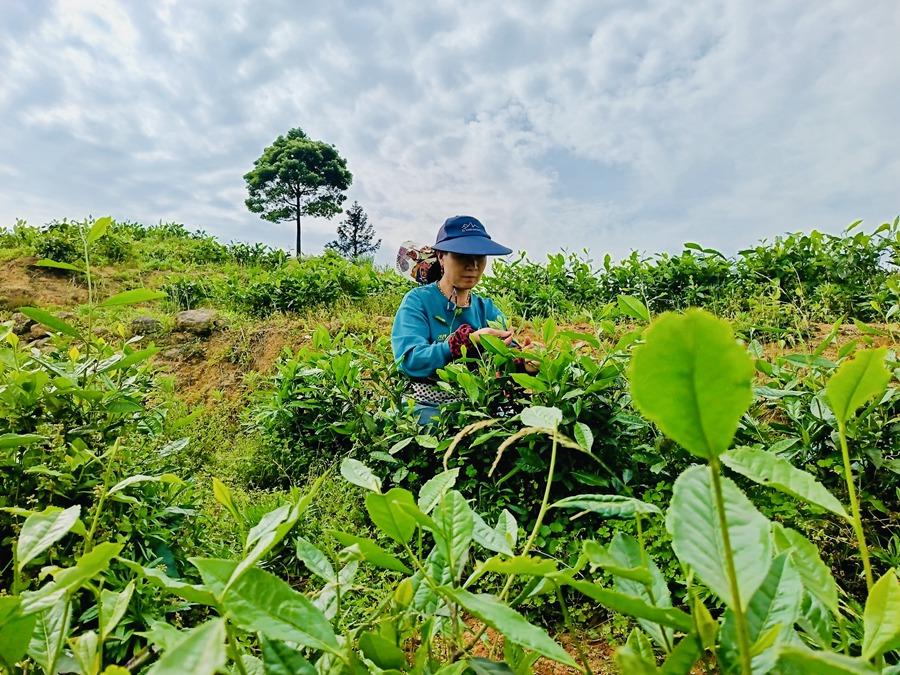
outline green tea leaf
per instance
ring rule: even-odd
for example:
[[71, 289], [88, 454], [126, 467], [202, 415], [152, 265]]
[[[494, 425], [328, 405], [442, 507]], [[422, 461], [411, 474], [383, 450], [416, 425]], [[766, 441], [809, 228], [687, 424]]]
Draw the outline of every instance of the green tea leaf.
[[658, 671], [652, 646], [646, 636], [639, 629], [633, 628], [625, 644], [616, 650], [614, 658], [621, 672], [630, 675], [657, 675]]
[[647, 323], [651, 320], [649, 311], [642, 301], [635, 297], [627, 295], [617, 295], [617, 304], [620, 312], [625, 315]]
[[163, 292], [145, 288], [139, 288], [122, 292], [112, 296], [101, 302], [98, 306], [104, 308], [131, 305], [162, 299], [168, 296]]
[[93, 675], [99, 673], [100, 663], [98, 648], [98, 639], [97, 634], [93, 631], [88, 631], [74, 638], [69, 641], [72, 648], [72, 654], [79, 667], [79, 672], [84, 674]]
[[160, 570], [142, 566], [136, 562], [125, 559], [119, 559], [123, 564], [134, 572], [142, 575], [153, 585], [189, 602], [209, 606], [216, 606], [216, 598], [210, 590], [202, 586], [190, 584], [170, 577]]
[[[269, 638], [291, 642], [315, 649], [338, 653], [340, 648], [332, 627], [321, 611], [305, 596], [274, 575], [257, 568], [251, 568], [229, 587], [223, 598], [224, 607], [233, 621], [246, 630], [259, 632]], [[228, 573], [223, 565], [223, 572]]]
[[27, 317], [44, 325], [53, 331], [78, 339], [83, 339], [78, 330], [69, 324], [46, 311], [35, 307], [20, 307], [19, 311]]
[[[695, 466], [684, 471], [675, 482], [665, 524], [672, 537], [672, 546], [680, 561], [692, 566], [702, 581], [729, 607], [737, 607], [726, 573], [726, 561], [722, 527], [715, 504], [709, 467]], [[725, 514], [740, 594], [741, 606], [745, 608], [768, 572], [771, 557], [770, 524], [730, 479], [721, 477]]]
[[615, 577], [638, 582], [641, 586], [650, 585], [653, 581], [648, 568], [641, 566], [640, 562], [634, 566], [629, 566], [629, 561], [623, 561], [614, 556], [603, 546], [599, 542], [592, 540], [583, 541], [583, 551], [586, 558], [592, 567], [599, 567]]
[[487, 560], [480, 566], [480, 570], [487, 572], [494, 572], [509, 575], [544, 577], [557, 571], [556, 562], [551, 559], [525, 555], [503, 559], [495, 556]]
[[476, 675], [516, 675], [516, 672], [507, 664], [503, 662], [496, 662], [484, 658], [476, 657], [465, 661], [447, 665], [438, 670], [434, 675], [461, 675], [469, 669]]
[[840, 423], [846, 423], [859, 407], [882, 392], [892, 376], [885, 363], [887, 347], [882, 348], [860, 350], [849, 360], [842, 363], [835, 374], [830, 378], [826, 386], [826, 393], [829, 405]]
[[573, 658], [542, 629], [531, 624], [517, 612], [489, 594], [474, 594], [464, 590], [443, 586], [438, 591], [447, 599], [461, 606], [469, 613], [501, 633], [511, 642], [532, 650], [550, 659], [572, 667], [578, 667]]
[[264, 675], [315, 675], [316, 671], [314, 666], [297, 650], [278, 640], [271, 640], [263, 636], [261, 641], [262, 647]]
[[180, 483], [181, 481], [178, 477], [170, 473], [159, 475], [148, 475], [138, 474], [127, 477], [116, 484], [108, 491], [107, 495], [111, 496], [122, 491], [128, 487], [137, 484], [149, 482], [157, 482]]
[[526, 373], [512, 373], [510, 376], [514, 381], [522, 387], [539, 393], [548, 391], [548, 386], [542, 379]]
[[863, 657], [870, 660], [889, 651], [900, 649], [900, 584], [892, 568], [874, 584], [866, 601], [864, 615], [864, 623], [865, 629], [862, 650]]
[[334, 530], [326, 530], [326, 533], [338, 540], [342, 546], [355, 548], [360, 558], [378, 567], [404, 573], [411, 573], [410, 569], [396, 557], [386, 551], [370, 539]]
[[574, 438], [581, 448], [586, 452], [590, 452], [593, 445], [594, 439], [593, 433], [588, 425], [582, 422], [576, 422], [574, 428]]
[[458, 574], [466, 560], [466, 554], [472, 541], [474, 522], [471, 509], [463, 496], [457, 490], [450, 490], [444, 496], [434, 513], [434, 519], [440, 530], [442, 541], [438, 544], [444, 547], [445, 556], [454, 574]]
[[105, 235], [112, 222], [112, 218], [108, 216], [106, 217], [102, 217], [94, 221], [87, 235], [87, 243], [90, 245]]
[[664, 433], [694, 455], [707, 459], [718, 455], [728, 449], [736, 431], [739, 420], [752, 402], [753, 361], [736, 341], [729, 324], [702, 310], [689, 310], [682, 315], [667, 313], [657, 318], [646, 331], [646, 343], [636, 347], [628, 370], [633, 402], [643, 415], [657, 424]]
[[[649, 576], [649, 584], [616, 573], [613, 569], [608, 570], [614, 575], [614, 589], [620, 593], [640, 598], [649, 605], [661, 608], [672, 608], [670, 592], [664, 577], [653, 561], [646, 555], [642, 556], [639, 542], [633, 537], [617, 532], [609, 546], [608, 553], [611, 559], [622, 568], [639, 568]], [[638, 623], [654, 640], [662, 648], [668, 651], [675, 640], [671, 629], [645, 619], [638, 618]]]
[[132, 579], [123, 590], [117, 593], [106, 589], [102, 589], [99, 616], [100, 614], [100, 624], [102, 627], [101, 640], [104, 641], [110, 636], [115, 628], [124, 616], [126, 612], [135, 588], [135, 583]]
[[14, 664], [20, 660], [26, 653], [38, 619], [35, 614], [22, 616], [4, 622], [0, 631], [0, 657], [3, 663]]
[[83, 269], [70, 263], [56, 261], [49, 259], [41, 259], [36, 262], [34, 266], [59, 269], [77, 272], [83, 272]]
[[27, 446], [47, 440], [46, 437], [36, 434], [23, 434], [5, 433], [0, 435], [0, 450]]
[[[463, 660], [441, 666], [438, 670], [434, 671], [434, 675], [463, 675], [471, 665], [474, 670], [475, 666], [472, 663], [477, 659], [470, 659], [472, 660]], [[476, 669], [475, 671], [478, 675], [482, 675]], [[478, 659], [477, 660], [482, 661], [485, 659]]]
[[778, 668], [777, 672], [781, 675], [809, 675], [813, 673], [817, 675], [878, 675], [880, 671], [860, 658], [852, 657], [837, 653], [811, 650], [805, 647], [789, 645], [781, 647], [779, 653]]
[[238, 510], [234, 502], [232, 492], [229, 487], [216, 477], [212, 477], [213, 489], [213, 493], [214, 499], [228, 511], [234, 520], [239, 526], [243, 526], [245, 521], [243, 517]]
[[160, 349], [155, 347], [151, 347], [141, 350], [137, 350], [123, 356], [117, 360], [97, 370], [97, 372], [102, 373], [111, 372], [128, 368], [134, 365], [142, 362], [148, 359], [158, 353]]
[[793, 466], [790, 462], [767, 451], [745, 447], [733, 449], [723, 454], [721, 460], [726, 466], [759, 484], [772, 487], [780, 491], [829, 511], [847, 520], [851, 520], [843, 505], [828, 490], [810, 474]]
[[589, 582], [568, 580], [564, 583], [599, 603], [610, 610], [638, 618], [646, 619], [655, 623], [685, 632], [691, 631], [693, 626], [691, 616], [676, 608], [656, 607], [647, 603], [641, 598], [605, 588], [597, 584]]
[[80, 505], [75, 505], [64, 510], [54, 507], [49, 507], [41, 512], [30, 515], [24, 523], [18, 538], [16, 547], [17, 565], [20, 572], [28, 563], [66, 535], [76, 523], [80, 514]]
[[440, 501], [444, 494], [454, 486], [459, 474], [459, 468], [454, 468], [441, 472], [426, 482], [419, 491], [418, 504], [420, 510], [426, 514], [430, 513]]
[[[770, 639], [779, 644], [787, 643], [794, 632], [793, 627], [799, 616], [803, 590], [799, 575], [792, 565], [788, 553], [782, 553], [773, 559], [766, 577], [750, 600], [745, 614], [750, 645], [754, 645], [765, 635], [771, 632]], [[719, 653], [724, 672], [740, 672], [737, 626], [734, 611], [727, 609], [720, 633], [721, 646]], [[774, 667], [778, 657], [777, 650], [770, 647], [758, 649], [759, 653], [752, 658], [753, 672], [770, 672]]]
[[630, 518], [638, 514], [652, 514], [661, 513], [660, 509], [656, 506], [631, 497], [609, 494], [584, 494], [565, 498], [552, 504], [549, 508], [561, 508], [578, 509], [585, 512], [595, 513], [604, 517]]
[[361, 462], [352, 458], [345, 458], [342, 462], [340, 468], [341, 475], [349, 482], [370, 491], [380, 493], [382, 484], [381, 479], [374, 474], [371, 469]]
[[364, 656], [380, 668], [384, 669], [405, 670], [408, 664], [405, 653], [398, 647], [381, 636], [371, 631], [366, 631], [359, 637], [359, 646]]
[[365, 498], [365, 506], [374, 524], [386, 534], [400, 544], [408, 542], [414, 533], [416, 524], [414, 518], [397, 506], [395, 502], [405, 503], [417, 508], [412, 494], [407, 490], [395, 487], [385, 494], [368, 493]]
[[490, 527], [478, 513], [473, 510], [473, 540], [478, 544], [487, 550], [511, 556], [514, 554], [510, 542], [507, 537], [505, 532], [501, 532], [497, 529]]
[[838, 598], [839, 593], [837, 584], [829, 568], [821, 559], [818, 548], [801, 534], [793, 529], [787, 528], [778, 523], [773, 523], [772, 533], [776, 553], [790, 550], [792, 564], [799, 574], [805, 589], [814, 596], [831, 611], [833, 615], [837, 616], [839, 612]]
[[327, 582], [337, 582], [337, 577], [335, 571], [331, 563], [325, 554], [310, 542], [302, 537], [297, 537], [295, 546], [297, 558], [304, 563], [311, 572]]
[[88, 553], [80, 557], [74, 566], [53, 572], [54, 581], [46, 584], [36, 591], [27, 591], [22, 594], [22, 606], [24, 614], [30, 614], [44, 610], [52, 606], [68, 593], [72, 593], [88, 581], [106, 569], [112, 559], [121, 551], [123, 544], [106, 542], [99, 544]]
[[31, 615], [37, 620], [27, 645], [27, 653], [46, 672], [51, 672], [51, 664], [57, 663], [62, 648], [69, 633], [71, 614], [68, 610], [69, 599], [64, 597], [51, 607], [36, 615]]
[[244, 573], [258, 562], [283, 540], [308, 508], [317, 494], [327, 474], [322, 474], [313, 484], [306, 493], [301, 496], [292, 504], [281, 507], [265, 515], [248, 533], [245, 545], [245, 556], [234, 569], [233, 575], [226, 586], [231, 587]]
[[690, 633], [683, 638], [674, 648], [667, 657], [660, 669], [660, 675], [683, 675], [691, 673], [694, 665], [703, 654], [701, 642], [696, 633]]
[[194, 675], [213, 675], [224, 668], [226, 662], [225, 633], [225, 619], [215, 618], [186, 632], [181, 640], [173, 647], [165, 652], [159, 660], [147, 671], [147, 675], [183, 675], [188, 672]]
[[521, 411], [519, 417], [524, 427], [535, 427], [552, 430], [555, 430], [562, 421], [562, 413], [558, 408], [542, 406], [531, 406]]

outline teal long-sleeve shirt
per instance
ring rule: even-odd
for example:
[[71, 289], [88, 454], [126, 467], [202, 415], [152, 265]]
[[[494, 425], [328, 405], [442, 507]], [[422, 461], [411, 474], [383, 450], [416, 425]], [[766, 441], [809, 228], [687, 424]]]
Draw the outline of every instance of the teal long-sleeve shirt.
[[475, 330], [487, 327], [489, 321], [502, 320], [503, 316], [491, 300], [472, 294], [470, 306], [459, 309], [454, 308], [438, 288], [435, 282], [412, 290], [405, 295], [395, 316], [392, 331], [392, 344], [393, 354], [401, 373], [413, 378], [432, 378], [438, 369], [447, 365], [451, 359], [450, 347], [446, 339], [463, 324], [468, 324]]

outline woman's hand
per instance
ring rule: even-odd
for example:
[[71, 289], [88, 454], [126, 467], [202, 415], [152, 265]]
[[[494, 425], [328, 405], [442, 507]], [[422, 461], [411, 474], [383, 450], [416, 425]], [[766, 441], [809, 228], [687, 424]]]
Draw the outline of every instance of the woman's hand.
[[[532, 350], [543, 347], [541, 343], [533, 341], [527, 334], [523, 339], [520, 345], [520, 350]], [[533, 375], [539, 372], [540, 362], [535, 360], [525, 359], [523, 365], [526, 373]]]
[[476, 345], [480, 343], [481, 336], [486, 335], [490, 335], [499, 338], [508, 346], [513, 340], [513, 332], [510, 330], [501, 330], [489, 327], [485, 327], [473, 332], [469, 336], [472, 343]]

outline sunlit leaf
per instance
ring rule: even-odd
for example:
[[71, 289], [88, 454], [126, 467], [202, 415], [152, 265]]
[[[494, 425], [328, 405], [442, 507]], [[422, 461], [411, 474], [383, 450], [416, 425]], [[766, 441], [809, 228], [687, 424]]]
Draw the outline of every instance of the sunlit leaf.
[[864, 658], [871, 659], [893, 650], [900, 649], [900, 582], [892, 568], [874, 584], [865, 603], [864, 622], [865, 630], [862, 648]]
[[159, 660], [147, 671], [147, 675], [183, 675], [188, 672], [194, 675], [213, 675], [224, 667], [227, 659], [225, 645], [225, 619], [216, 618], [197, 626], [186, 632], [181, 640], [173, 647], [165, 652]]
[[342, 462], [340, 468], [341, 475], [349, 482], [363, 488], [377, 493], [381, 493], [381, 479], [377, 477], [371, 469], [358, 460], [351, 458], [345, 458]]
[[430, 513], [440, 501], [444, 494], [454, 486], [459, 474], [459, 468], [454, 468], [442, 472], [427, 481], [422, 487], [419, 492], [418, 503], [419, 508], [426, 514]]
[[75, 505], [64, 510], [54, 507], [49, 507], [41, 512], [30, 515], [24, 523], [16, 544], [16, 552], [18, 571], [24, 569], [25, 565], [63, 537], [73, 528], [80, 515], [80, 505]]
[[87, 243], [91, 244], [93, 243], [105, 235], [112, 222], [112, 218], [108, 216], [102, 217], [94, 221], [87, 235]]
[[82, 339], [80, 332], [75, 328], [66, 322], [51, 313], [41, 309], [33, 307], [21, 307], [17, 310], [29, 318], [46, 326], [51, 330], [77, 339]]
[[164, 292], [145, 288], [139, 288], [122, 292], [112, 296], [101, 302], [98, 306], [104, 308], [137, 304], [150, 301], [158, 300], [167, 297]]
[[891, 374], [885, 363], [887, 347], [860, 350], [850, 359], [842, 363], [838, 370], [829, 380], [826, 386], [826, 392], [829, 404], [839, 422], [846, 423], [864, 403], [880, 394], [890, 380]]
[[[672, 536], [672, 546], [680, 561], [692, 566], [702, 581], [729, 607], [737, 607], [726, 572], [727, 567], [723, 531], [714, 500], [710, 469], [705, 466], [694, 466], [683, 472], [675, 482], [666, 521], [667, 528]], [[721, 480], [724, 502], [724, 508], [742, 608], [746, 606], [768, 572], [771, 547], [769, 532], [770, 524], [731, 480], [722, 476]]]
[[504, 635], [508, 640], [523, 647], [533, 650], [550, 659], [572, 667], [576, 667], [575, 660], [542, 629], [530, 623], [516, 611], [501, 602], [493, 596], [485, 594], [474, 594], [464, 590], [444, 586], [439, 589], [440, 593], [453, 602], [461, 606], [469, 613]]
[[793, 466], [790, 462], [768, 451], [746, 447], [732, 449], [722, 455], [722, 462], [731, 469], [759, 484], [772, 487], [797, 498], [820, 507], [846, 519], [850, 518], [840, 501], [831, 494], [826, 487], [816, 480], [814, 476]]
[[729, 324], [702, 310], [689, 310], [684, 314], [665, 313], [656, 319], [645, 333], [646, 343], [635, 348], [628, 372], [634, 404], [642, 414], [657, 424], [665, 434], [693, 454], [703, 458], [711, 458], [727, 450], [734, 436], [740, 418], [748, 408], [753, 398], [751, 383], [754, 370], [753, 361], [736, 341]]

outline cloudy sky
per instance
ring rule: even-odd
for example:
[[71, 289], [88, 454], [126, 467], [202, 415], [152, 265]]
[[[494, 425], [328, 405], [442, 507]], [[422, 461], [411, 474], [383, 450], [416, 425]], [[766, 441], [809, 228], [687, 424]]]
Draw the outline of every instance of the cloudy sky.
[[[677, 250], [683, 241], [697, 241], [729, 252], [784, 231], [816, 228], [836, 232], [859, 217], [873, 226], [900, 213], [900, 5], [896, 0], [696, 0], [573, 0], [521, 2], [326, 2], [211, 0], [58, 0], [1, 0], [0, 5], [0, 225], [107, 214], [150, 224], [173, 219], [229, 239], [293, 245], [293, 224], [269, 224], [246, 210], [243, 176], [266, 145], [294, 125], [337, 146], [355, 177], [348, 198], [360, 201], [386, 243], [380, 258], [387, 261], [403, 239], [430, 240], [445, 217], [462, 212], [480, 217], [497, 240], [536, 256], [561, 248], [622, 255], [631, 250]], [[334, 235], [335, 222], [307, 220], [304, 229], [305, 251], [315, 252]]]

